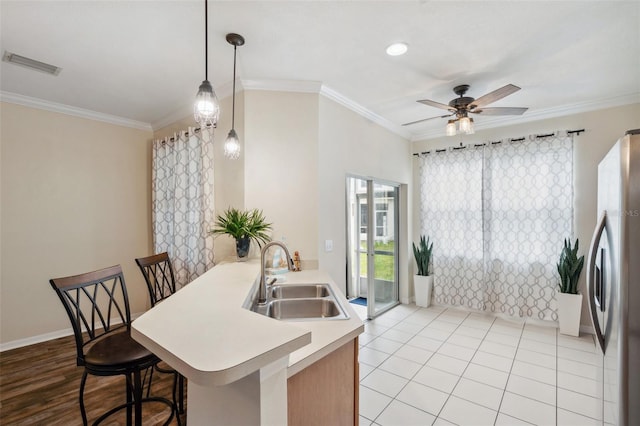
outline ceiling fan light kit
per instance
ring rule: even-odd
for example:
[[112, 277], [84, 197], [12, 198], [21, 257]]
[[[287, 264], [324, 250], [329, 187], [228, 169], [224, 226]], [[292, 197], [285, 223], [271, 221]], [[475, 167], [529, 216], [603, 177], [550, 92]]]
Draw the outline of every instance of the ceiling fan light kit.
[[437, 118], [447, 118], [455, 116], [455, 119], [449, 119], [445, 129], [446, 136], [453, 136], [457, 134], [456, 129], [456, 121], [458, 124], [458, 133], [473, 134], [474, 130], [473, 118], [469, 117], [468, 114], [501, 115], [521, 115], [529, 108], [515, 107], [499, 107], [485, 108], [486, 105], [497, 101], [521, 89], [513, 84], [509, 84], [476, 99], [465, 95], [471, 86], [464, 84], [455, 86], [453, 90], [458, 96], [446, 104], [426, 99], [416, 101], [425, 105], [447, 110], [450, 114], [442, 116], [433, 117], [402, 124], [405, 126], [419, 123]]
[[205, 79], [199, 87], [194, 105], [194, 116], [195, 120], [202, 128], [211, 127], [216, 127], [218, 121], [220, 110], [219, 102], [211, 84], [208, 80], [208, 2], [205, 0]]

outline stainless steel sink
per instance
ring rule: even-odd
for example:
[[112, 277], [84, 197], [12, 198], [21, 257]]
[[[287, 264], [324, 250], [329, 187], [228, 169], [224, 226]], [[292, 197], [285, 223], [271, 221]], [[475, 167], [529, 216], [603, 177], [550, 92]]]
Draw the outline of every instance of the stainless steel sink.
[[348, 315], [339, 302], [330, 285], [323, 283], [313, 284], [278, 284], [268, 288], [266, 293], [267, 299], [265, 304], [259, 304], [257, 292], [251, 300], [244, 306], [253, 311], [278, 320], [300, 321], [317, 320], [334, 320], [349, 319]]
[[331, 295], [328, 285], [324, 284], [306, 284], [304, 285], [276, 285], [271, 287], [270, 296], [275, 299], [287, 299], [310, 298], [323, 298]]
[[267, 316], [277, 319], [285, 320], [290, 319], [317, 318], [333, 318], [343, 315], [342, 311], [335, 301], [321, 298], [313, 298], [311, 299], [286, 299], [274, 300], [268, 304], [267, 312]]

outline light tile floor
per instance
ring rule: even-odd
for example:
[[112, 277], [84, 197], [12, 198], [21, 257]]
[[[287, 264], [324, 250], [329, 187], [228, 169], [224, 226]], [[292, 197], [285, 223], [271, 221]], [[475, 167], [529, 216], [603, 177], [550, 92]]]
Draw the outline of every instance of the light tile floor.
[[[360, 425], [379, 426], [457, 425], [462, 426], [491, 425], [571, 425], [587, 426], [602, 423], [593, 409], [596, 405], [596, 350], [592, 336], [586, 335], [575, 338], [559, 334], [556, 328], [525, 320], [498, 317], [452, 308], [439, 307], [419, 308], [414, 305], [399, 305], [376, 319], [365, 322], [365, 331], [360, 337]], [[362, 318], [366, 318], [366, 307], [352, 305]]]

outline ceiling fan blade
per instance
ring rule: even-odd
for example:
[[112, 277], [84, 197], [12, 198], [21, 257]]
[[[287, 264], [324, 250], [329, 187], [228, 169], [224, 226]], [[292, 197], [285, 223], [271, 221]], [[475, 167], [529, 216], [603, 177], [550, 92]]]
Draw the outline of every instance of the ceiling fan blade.
[[402, 124], [402, 126], [406, 126], [419, 123], [421, 122], [428, 121], [434, 119], [442, 118], [446, 118], [451, 116], [455, 114], [449, 114], [447, 115], [432, 117], [415, 121]]
[[432, 106], [437, 108], [444, 109], [450, 111], [455, 112], [455, 108], [452, 107], [448, 105], [437, 102], [430, 100], [418, 100], [417, 102], [421, 103], [425, 105]]
[[491, 108], [476, 109], [470, 112], [472, 113], [486, 115], [521, 115], [528, 110], [528, 108], [520, 107], [489, 107]]
[[479, 108], [485, 105], [492, 103], [520, 90], [520, 87], [510, 84], [508, 84], [477, 99], [472, 102], [469, 107], [472, 109], [475, 108]]

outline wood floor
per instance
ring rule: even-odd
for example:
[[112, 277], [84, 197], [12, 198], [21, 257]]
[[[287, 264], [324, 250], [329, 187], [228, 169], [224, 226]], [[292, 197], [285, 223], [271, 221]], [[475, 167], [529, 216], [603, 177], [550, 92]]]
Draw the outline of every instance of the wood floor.
[[[76, 351], [73, 335], [0, 353], [0, 425], [82, 425], [78, 399], [78, 394], [83, 368], [76, 366]], [[102, 377], [88, 376], [85, 392], [85, 406], [90, 424], [105, 411], [125, 401], [125, 377]], [[143, 408], [144, 425], [155, 425], [164, 424], [170, 413], [169, 408], [159, 403], [146, 403]], [[174, 375], [154, 373], [152, 389], [152, 395], [170, 399]], [[124, 409], [101, 424], [108, 425], [126, 425]], [[181, 416], [182, 424], [186, 425], [186, 396], [185, 398], [185, 414]], [[178, 425], [175, 417], [170, 425]]]

